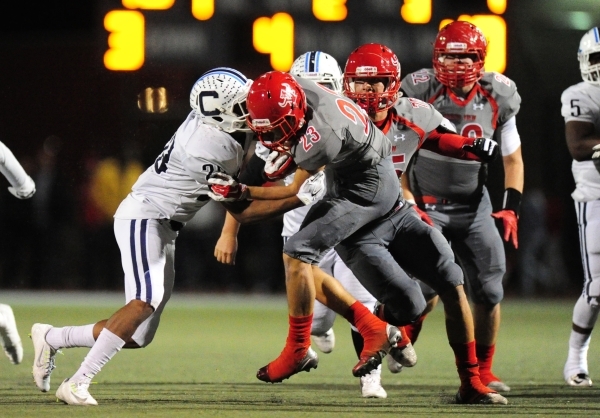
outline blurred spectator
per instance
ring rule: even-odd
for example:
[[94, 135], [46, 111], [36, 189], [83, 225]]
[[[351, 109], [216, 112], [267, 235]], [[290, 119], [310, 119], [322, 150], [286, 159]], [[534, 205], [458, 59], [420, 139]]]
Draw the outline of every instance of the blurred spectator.
[[541, 189], [533, 189], [524, 194], [523, 198], [519, 232], [520, 250], [518, 261], [519, 277], [519, 291], [522, 296], [527, 296], [555, 294], [567, 287], [569, 280], [562, 255], [560, 240], [560, 231], [556, 226], [555, 218], [560, 209], [555, 201], [551, 206]]

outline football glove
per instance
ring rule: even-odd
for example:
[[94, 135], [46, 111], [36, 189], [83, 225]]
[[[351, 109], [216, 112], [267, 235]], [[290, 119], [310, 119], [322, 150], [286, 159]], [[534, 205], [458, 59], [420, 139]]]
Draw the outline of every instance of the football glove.
[[289, 153], [279, 153], [278, 151], [274, 151], [269, 154], [266, 160], [264, 171], [265, 175], [269, 180], [274, 181], [281, 179], [285, 177], [292, 172], [293, 169], [295, 169], [295, 164], [292, 157]]
[[496, 219], [502, 220], [503, 224], [504, 234], [503, 240], [507, 242], [511, 241], [515, 249], [519, 248], [518, 247], [518, 221], [517, 214], [513, 210], [507, 209], [503, 209], [490, 215]]
[[427, 212], [421, 209], [416, 205], [413, 205], [413, 209], [415, 210], [422, 221], [429, 225], [433, 227], [434, 225], [433, 221], [427, 213]]
[[486, 138], [476, 138], [471, 145], [466, 144], [461, 147], [465, 150], [472, 153], [478, 157], [482, 162], [489, 162], [495, 159], [499, 151], [498, 143], [492, 139]]
[[320, 171], [307, 179], [301, 186], [297, 195], [297, 196], [305, 205], [309, 205], [322, 198], [325, 194], [326, 190], [325, 175], [324, 171]]
[[8, 187], [9, 192], [14, 196], [19, 199], [28, 199], [32, 197], [36, 191], [35, 183], [31, 177], [27, 176], [25, 183], [21, 187], [17, 188], [13, 187]]
[[212, 199], [218, 202], [232, 202], [247, 199], [249, 192], [248, 187], [244, 184], [239, 183], [230, 175], [220, 172], [216, 172], [211, 175], [208, 180], [209, 186], [211, 191], [207, 193]]

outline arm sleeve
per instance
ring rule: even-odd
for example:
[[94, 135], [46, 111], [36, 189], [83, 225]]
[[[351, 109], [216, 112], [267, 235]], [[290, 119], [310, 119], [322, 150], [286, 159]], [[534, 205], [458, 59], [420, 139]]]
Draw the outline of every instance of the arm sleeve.
[[518, 149], [521, 144], [520, 136], [517, 129], [516, 124], [516, 118], [513, 116], [506, 121], [499, 129], [499, 142], [501, 146], [501, 152], [502, 156], [506, 156], [512, 154]]
[[21, 165], [10, 150], [10, 149], [0, 142], [0, 172], [4, 175], [11, 185], [13, 187], [17, 189], [24, 185], [29, 177]]
[[476, 155], [463, 149], [463, 145], [473, 145], [474, 138], [465, 137], [448, 131], [447, 129], [438, 127], [433, 131], [430, 134], [423, 143], [422, 148], [444, 155], [465, 160], [481, 160]]

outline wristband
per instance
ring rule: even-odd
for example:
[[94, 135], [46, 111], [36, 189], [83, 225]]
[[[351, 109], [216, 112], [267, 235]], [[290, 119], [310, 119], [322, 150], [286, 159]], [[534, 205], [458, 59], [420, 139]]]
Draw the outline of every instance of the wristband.
[[513, 188], [508, 188], [505, 190], [503, 204], [503, 209], [512, 210], [519, 217], [522, 193], [517, 190]]

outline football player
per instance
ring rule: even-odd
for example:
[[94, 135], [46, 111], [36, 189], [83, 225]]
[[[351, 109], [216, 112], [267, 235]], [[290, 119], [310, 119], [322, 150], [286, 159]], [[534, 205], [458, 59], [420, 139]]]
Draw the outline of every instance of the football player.
[[[384, 305], [380, 312], [387, 321], [392, 317], [389, 307], [398, 304], [411, 312], [410, 322], [419, 317], [422, 313], [405, 307], [416, 306], [423, 307], [421, 291], [408, 274], [421, 278], [437, 290], [444, 302], [448, 339], [454, 353], [461, 384], [455, 400], [459, 403], [480, 404], [507, 404], [506, 399], [480, 382], [476, 356], [472, 316], [463, 286], [463, 275], [446, 240], [440, 232], [421, 220], [415, 208], [403, 200], [404, 205], [386, 219], [377, 222], [371, 231], [353, 236], [335, 248], [364, 286]], [[353, 51], [348, 58], [344, 74], [344, 94], [355, 101], [392, 143], [392, 157], [398, 182], [414, 154], [420, 149], [427, 150], [440, 158], [450, 156], [466, 163], [477, 161], [491, 161], [497, 153], [497, 143], [489, 138], [458, 136], [445, 118], [429, 104], [417, 99], [401, 97], [400, 65], [396, 56], [388, 47], [380, 44], [365, 44]], [[402, 350], [392, 349], [387, 363], [395, 365], [390, 370], [397, 372], [404, 366], [414, 366], [416, 359], [406, 358]], [[392, 257], [399, 263], [384, 262]], [[391, 287], [389, 277], [395, 278]]]
[[[9, 192], [18, 199], [29, 199], [34, 195], [36, 190], [34, 181], [25, 171], [9, 148], [0, 141], [0, 171], [10, 183]], [[4, 304], [0, 304], [0, 342], [6, 355], [12, 363], [16, 365], [22, 362], [23, 356], [23, 352], [22, 343], [18, 331], [12, 308], [8, 305]]]
[[[278, 71], [270, 71], [256, 79], [248, 94], [248, 124], [265, 147], [281, 154], [290, 153], [296, 168], [293, 182], [287, 186], [259, 187], [234, 184], [223, 175], [222, 199], [253, 199], [252, 204], [263, 199], [278, 199], [296, 195], [307, 178], [325, 167], [329, 193], [334, 193], [340, 198], [320, 200], [313, 205], [306, 216], [299, 231], [290, 237], [284, 245], [284, 258], [290, 327], [287, 342], [279, 357], [258, 371], [257, 378], [267, 382], [279, 382], [301, 371], [316, 367], [316, 356], [310, 348], [310, 337], [315, 297], [353, 324], [366, 341], [352, 373], [358, 377], [364, 376], [380, 365], [382, 359], [401, 338], [399, 330], [376, 317], [363, 305], [353, 297], [333, 278], [318, 267], [325, 253], [341, 240], [368, 223], [392, 210], [398, 200], [399, 184], [394, 178], [390, 156], [390, 142], [372, 124], [354, 103], [318, 83]], [[214, 178], [213, 192], [220, 192]], [[229, 211], [238, 220], [239, 214]]]
[[[245, 100], [252, 82], [237, 70], [221, 67], [207, 72], [195, 83], [190, 96], [191, 111], [155, 161], [138, 179], [115, 213], [114, 231], [121, 253], [127, 303], [108, 319], [82, 326], [54, 327], [48, 324], [35, 323], [30, 331], [34, 349], [33, 375], [37, 387], [43, 392], [48, 392], [57, 350], [74, 347], [91, 347], [80, 368], [60, 385], [56, 393], [57, 398], [69, 405], [98, 405], [88, 389], [93, 378], [112, 357], [123, 348], [143, 348], [151, 343], [157, 330], [162, 312], [171, 295], [175, 277], [174, 264], [175, 243], [178, 233], [195, 214], [210, 201], [211, 188], [208, 180], [217, 172], [236, 177], [241, 167], [247, 133]], [[280, 214], [301, 204], [297, 196], [275, 202], [254, 202], [252, 209], [239, 208], [254, 220], [259, 220], [274, 214]]]
[[[293, 63], [290, 70], [291, 74], [316, 82], [339, 94], [342, 92], [342, 72], [334, 57], [321, 51], [309, 51], [299, 56]], [[285, 184], [293, 183], [294, 174], [285, 175], [289, 168], [285, 165], [292, 163], [289, 155], [272, 152], [259, 142], [249, 166], [258, 165], [256, 170], [247, 170], [240, 177], [240, 181], [249, 185], [259, 185], [266, 181], [274, 181], [282, 177]], [[324, 255], [318, 267], [335, 278], [355, 297], [372, 312], [377, 301], [359, 282], [333, 249]], [[315, 301], [311, 334], [313, 343], [324, 353], [331, 353], [335, 344], [335, 334], [332, 327], [336, 317], [336, 313], [318, 301]], [[226, 215], [222, 233], [215, 247], [215, 256], [220, 263], [234, 264], [237, 250], [237, 236], [240, 224], [230, 215]], [[381, 385], [381, 365], [360, 379], [361, 395], [365, 397], [386, 398], [387, 394]], [[307, 205], [284, 214], [282, 235], [285, 242], [298, 231], [311, 205]], [[249, 175], [252, 171], [259, 174], [256, 180], [251, 179]], [[406, 350], [412, 349], [411, 345]], [[360, 350], [356, 353], [360, 355]]]
[[584, 276], [583, 290], [574, 307], [568, 354], [563, 373], [566, 383], [571, 386], [586, 387], [592, 386], [592, 381], [589, 375], [587, 356], [592, 332], [600, 310], [600, 127], [600, 32], [598, 27], [594, 27], [585, 33], [581, 39], [577, 55], [583, 81], [566, 89], [561, 96], [562, 107], [561, 112], [565, 122], [565, 132], [568, 149], [573, 159], [572, 172], [575, 182], [575, 189], [572, 194], [576, 211]]
[[[521, 100], [514, 81], [498, 73], [484, 71], [487, 43], [485, 36], [475, 25], [464, 21], [455, 21], [440, 29], [434, 44], [433, 68], [420, 70], [403, 77], [402, 88], [404, 94], [430, 103], [456, 127], [458, 133], [465, 136], [495, 138], [500, 145], [504, 170], [504, 199], [502, 209], [494, 213], [486, 185], [487, 164], [475, 161], [467, 162], [423, 150], [416, 154], [403, 181], [404, 196], [415, 202], [421, 214], [438, 228], [450, 242], [457, 258], [463, 269], [468, 286], [470, 300], [473, 304], [477, 358], [480, 366], [481, 381], [487, 386], [497, 391], [508, 392], [511, 388], [491, 371], [500, 321], [500, 303], [503, 298], [503, 279], [506, 269], [504, 244], [495, 223], [495, 218], [502, 221], [504, 233], [502, 238], [517, 248], [517, 224], [524, 180], [524, 169], [515, 117], [519, 109]], [[413, 342], [417, 340], [425, 315], [413, 325], [406, 328]], [[427, 312], [432, 310], [438, 299], [430, 288], [423, 286], [429, 302]]]

